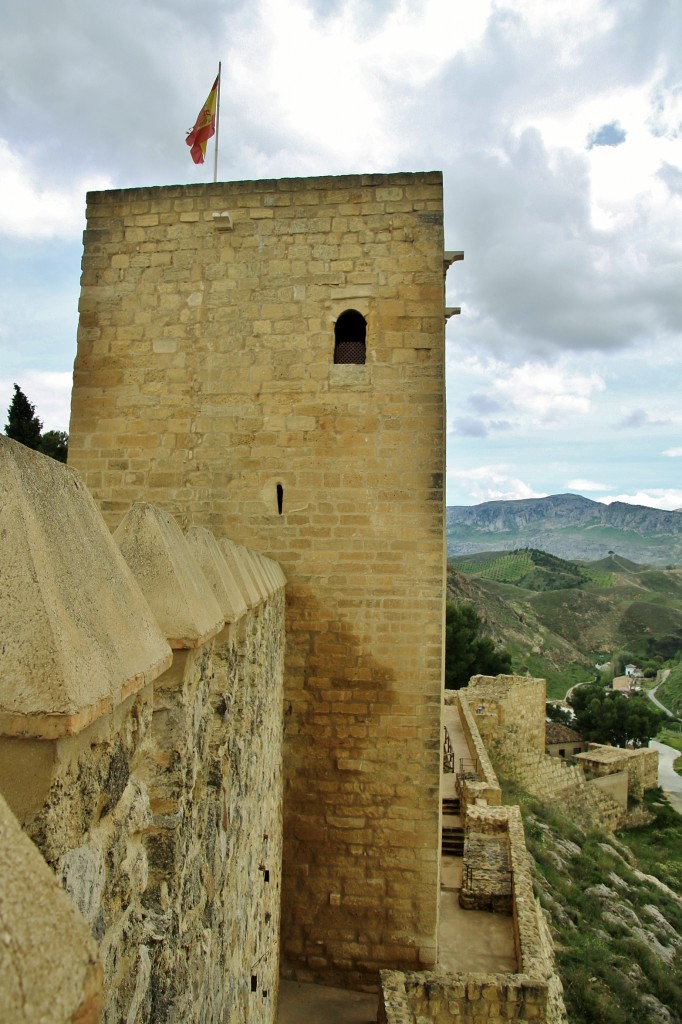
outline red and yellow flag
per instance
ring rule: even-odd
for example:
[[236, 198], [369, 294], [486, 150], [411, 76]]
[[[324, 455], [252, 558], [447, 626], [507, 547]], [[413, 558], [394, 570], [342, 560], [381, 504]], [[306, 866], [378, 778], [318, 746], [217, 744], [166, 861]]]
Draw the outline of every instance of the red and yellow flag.
[[193, 161], [197, 164], [203, 163], [205, 158], [207, 142], [215, 133], [215, 126], [219, 79], [218, 75], [205, 103], [202, 108], [194, 126], [187, 134], [186, 141], [187, 145], [191, 147], [191, 154]]

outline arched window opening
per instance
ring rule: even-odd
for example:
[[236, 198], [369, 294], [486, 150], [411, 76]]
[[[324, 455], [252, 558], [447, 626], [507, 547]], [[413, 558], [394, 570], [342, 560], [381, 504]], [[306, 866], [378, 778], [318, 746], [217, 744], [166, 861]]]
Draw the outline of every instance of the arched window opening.
[[366, 358], [366, 332], [367, 326], [365, 318], [357, 311], [352, 309], [346, 311], [339, 316], [335, 325], [335, 337], [334, 364], [365, 364]]

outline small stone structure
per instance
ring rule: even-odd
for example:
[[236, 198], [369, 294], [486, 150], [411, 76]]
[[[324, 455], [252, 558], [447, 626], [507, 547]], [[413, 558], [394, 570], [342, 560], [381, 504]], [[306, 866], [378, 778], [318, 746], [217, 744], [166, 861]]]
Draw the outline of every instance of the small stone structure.
[[488, 1024], [502, 1020], [531, 1020], [537, 1024], [547, 1021], [547, 985], [519, 975], [494, 977], [483, 975], [447, 975], [388, 972], [382, 972], [382, 999], [379, 1016], [379, 1024], [419, 1024], [423, 1021], [433, 1024]]
[[577, 755], [577, 761], [594, 775], [601, 778], [621, 772], [627, 773], [627, 795], [641, 801], [644, 791], [658, 787], [658, 751], [647, 748], [627, 749], [598, 744], [590, 744], [588, 751]]

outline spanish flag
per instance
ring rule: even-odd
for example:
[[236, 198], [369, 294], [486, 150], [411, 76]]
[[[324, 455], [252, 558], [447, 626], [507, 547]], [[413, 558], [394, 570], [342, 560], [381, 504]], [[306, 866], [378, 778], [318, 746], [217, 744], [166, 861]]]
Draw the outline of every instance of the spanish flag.
[[205, 103], [202, 108], [194, 126], [187, 134], [186, 141], [187, 145], [191, 147], [191, 154], [193, 161], [197, 164], [203, 163], [205, 158], [207, 142], [215, 133], [216, 113], [220, 73], [216, 79]]

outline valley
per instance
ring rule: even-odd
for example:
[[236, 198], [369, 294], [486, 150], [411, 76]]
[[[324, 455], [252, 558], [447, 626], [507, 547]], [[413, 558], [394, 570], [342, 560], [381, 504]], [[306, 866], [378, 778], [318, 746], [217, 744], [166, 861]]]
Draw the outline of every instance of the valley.
[[448, 599], [457, 604], [471, 603], [482, 620], [487, 634], [512, 655], [514, 671], [547, 678], [549, 697], [560, 698], [573, 683], [594, 678], [596, 666], [619, 654], [651, 673], [682, 650], [682, 568], [664, 568], [636, 563], [614, 554], [593, 562], [567, 560], [534, 548], [511, 551], [491, 551], [448, 559]]

